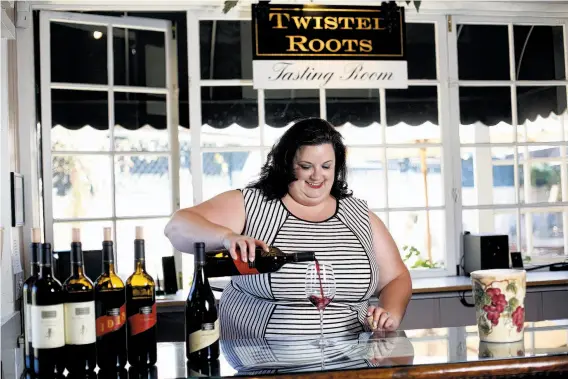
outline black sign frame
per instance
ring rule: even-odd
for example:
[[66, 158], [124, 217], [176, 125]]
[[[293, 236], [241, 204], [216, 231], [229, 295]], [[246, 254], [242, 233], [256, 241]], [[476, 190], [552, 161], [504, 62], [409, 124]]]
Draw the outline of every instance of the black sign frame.
[[[252, 34], [253, 60], [406, 60], [406, 30], [404, 8], [392, 3], [384, 3], [380, 6], [300, 5], [290, 5], [261, 3], [252, 5]], [[341, 48], [336, 51], [317, 51], [310, 49], [311, 45], [292, 43], [319, 39], [316, 47], [320, 49], [325, 38], [326, 42], [332, 40], [340, 41]], [[365, 26], [365, 29], [341, 28], [332, 29], [325, 27], [336, 25], [340, 21], [344, 21], [343, 26]], [[372, 52], [360, 50], [365, 50], [360, 41], [371, 41]], [[348, 40], [359, 41], [346, 44]], [[352, 19], [350, 25], [345, 19]], [[285, 51], [293, 48], [298, 51]], [[338, 48], [337, 41], [333, 47]], [[325, 20], [329, 16], [333, 20]], [[301, 50], [307, 48], [311, 51]]]

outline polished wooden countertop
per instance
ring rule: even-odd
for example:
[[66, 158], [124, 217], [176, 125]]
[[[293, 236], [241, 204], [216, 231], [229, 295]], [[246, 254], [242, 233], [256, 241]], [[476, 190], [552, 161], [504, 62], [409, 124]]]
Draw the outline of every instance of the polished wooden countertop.
[[[453, 276], [449, 277], [425, 278], [416, 278], [412, 280], [413, 288], [413, 294], [438, 293], [442, 293], [462, 291], [471, 291], [471, 278], [463, 276]], [[530, 272], [527, 272], [527, 287], [550, 286], [555, 286], [568, 285], [568, 271], [552, 271]], [[175, 307], [184, 306], [187, 296], [187, 291], [180, 290], [176, 294], [172, 295], [158, 296], [157, 301], [158, 307]], [[225, 278], [210, 279], [211, 286], [220, 289], [225, 287], [231, 279]], [[220, 298], [220, 291], [215, 291], [215, 297]]]
[[[334, 340], [333, 346], [322, 348], [314, 344], [314, 340], [291, 337], [275, 339], [236, 340], [221, 341], [221, 353], [214, 376], [223, 377], [242, 376], [272, 378], [389, 378], [393, 377], [418, 378], [500, 376], [556, 372], [561, 374], [560, 378], [568, 376], [568, 320], [551, 320], [525, 324], [524, 340], [516, 343], [500, 344], [479, 342], [476, 326], [465, 327], [412, 330], [384, 333], [350, 335]], [[207, 376], [202, 370], [190, 371], [186, 361], [184, 343], [158, 343], [158, 361], [151, 378], [182, 378], [200, 376]]]

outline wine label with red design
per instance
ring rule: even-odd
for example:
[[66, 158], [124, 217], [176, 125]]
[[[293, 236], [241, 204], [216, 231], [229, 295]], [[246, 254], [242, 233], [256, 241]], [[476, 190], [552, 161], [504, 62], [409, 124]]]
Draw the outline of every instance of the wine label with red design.
[[190, 353], [193, 353], [213, 344], [214, 343], [219, 340], [220, 334], [220, 326], [218, 318], [214, 323], [203, 323], [200, 329], [192, 333], [190, 333], [189, 337]]
[[58, 348], [65, 345], [65, 333], [64, 310], [64, 305], [61, 304], [43, 306], [33, 305], [31, 307], [31, 323], [33, 332], [32, 337], [32, 346], [37, 349], [43, 349]]
[[95, 314], [95, 301], [86, 301], [88, 302], [65, 303], [65, 342], [69, 345], [82, 345], [96, 342], [96, 331], [95, 327], [96, 323]]
[[242, 262], [241, 258], [236, 260], [232, 260], [235, 265], [235, 266], [241, 275], [259, 274], [259, 271], [255, 268], [253, 268], [249, 267], [249, 263], [247, 262]]
[[107, 334], [118, 330], [125, 325], [126, 321], [126, 305], [124, 304], [119, 308], [107, 308], [104, 315], [99, 316], [96, 320], [96, 332], [97, 338]]
[[141, 333], [151, 328], [156, 325], [157, 320], [156, 309], [156, 305], [155, 303], [151, 306], [144, 306], [139, 308], [138, 313], [131, 316], [128, 319], [130, 331], [130, 335], [133, 336]]

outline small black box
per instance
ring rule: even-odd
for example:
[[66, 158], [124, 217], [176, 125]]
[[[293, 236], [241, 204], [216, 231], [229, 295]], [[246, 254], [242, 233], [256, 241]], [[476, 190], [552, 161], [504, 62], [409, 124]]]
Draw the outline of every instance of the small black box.
[[175, 264], [175, 260], [173, 256], [169, 256], [167, 257], [162, 257], [163, 277], [164, 278], [163, 283], [163, 287], [166, 294], [175, 294], [178, 290], [176, 269]]
[[472, 272], [477, 270], [496, 269], [510, 269], [509, 256], [509, 250], [508, 235], [482, 234], [475, 235], [465, 231], [463, 240], [464, 246], [464, 269], [466, 276]]

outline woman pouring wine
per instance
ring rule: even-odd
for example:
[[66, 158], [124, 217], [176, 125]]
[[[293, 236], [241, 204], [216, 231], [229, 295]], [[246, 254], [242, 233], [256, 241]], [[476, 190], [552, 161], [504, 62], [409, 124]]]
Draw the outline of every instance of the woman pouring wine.
[[[339, 337], [372, 329], [395, 330], [399, 327], [412, 292], [410, 275], [389, 232], [379, 218], [368, 209], [366, 202], [352, 197], [346, 182], [346, 148], [338, 131], [324, 119], [311, 118], [298, 121], [288, 130], [273, 147], [257, 181], [242, 190], [228, 191], [193, 207], [177, 211], [166, 226], [165, 233], [175, 248], [183, 252], [192, 252], [194, 242], [204, 241], [208, 250], [224, 248], [229, 250], [232, 258], [246, 263], [254, 259], [257, 245], [268, 252], [268, 246], [276, 246], [285, 253], [314, 252], [318, 263], [333, 268], [334, 286], [333, 301], [327, 306], [324, 327], [325, 337]], [[320, 335], [320, 313], [310, 303], [306, 295], [306, 262], [285, 264], [279, 271], [268, 274], [234, 276], [222, 295], [220, 302], [221, 335], [223, 339], [264, 338], [276, 338], [288, 335], [314, 337]], [[379, 295], [379, 307], [369, 306], [369, 300], [375, 294]]]

